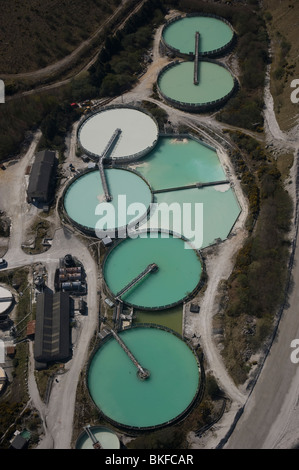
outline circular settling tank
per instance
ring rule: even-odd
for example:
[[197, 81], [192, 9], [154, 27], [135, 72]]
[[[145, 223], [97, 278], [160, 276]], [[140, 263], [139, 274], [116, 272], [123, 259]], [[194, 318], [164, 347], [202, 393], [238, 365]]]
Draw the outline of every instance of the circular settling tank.
[[235, 84], [234, 78], [227, 68], [215, 62], [200, 60], [198, 65], [199, 69], [199, 83], [195, 85], [193, 80], [194, 74], [194, 62], [176, 62], [162, 70], [158, 78], [158, 86], [163, 96], [171, 101], [175, 104], [197, 106], [199, 107], [219, 103], [233, 91]]
[[[90, 431], [99, 443], [102, 449], [120, 449], [120, 442], [116, 434], [109, 430], [108, 428], [100, 426], [91, 426]], [[76, 449], [94, 449], [93, 443], [91, 439], [87, 433], [84, 430], [80, 435], [76, 443]]]
[[158, 138], [158, 127], [154, 119], [146, 113], [137, 109], [118, 106], [114, 108], [107, 108], [88, 117], [81, 125], [78, 132], [78, 139], [82, 148], [92, 156], [97, 157], [103, 154], [115, 132], [119, 129], [119, 133], [107, 156], [112, 159], [129, 160], [139, 158], [151, 149], [155, 145]]
[[142, 309], [162, 309], [181, 302], [197, 288], [201, 279], [202, 269], [201, 261], [194, 250], [180, 238], [174, 237], [166, 233], [148, 232], [135, 239], [128, 238], [120, 243], [108, 254], [104, 264], [104, 275], [105, 281], [112, 294], [116, 297], [119, 293], [142, 273], [149, 265], [156, 264], [157, 269], [149, 273], [121, 296], [121, 300], [126, 303]]
[[176, 49], [183, 54], [187, 54], [194, 53], [195, 49], [195, 35], [198, 31], [200, 36], [199, 43], [199, 54], [203, 54], [207, 55], [217, 51], [220, 49], [225, 49], [232, 40], [234, 35], [232, 28], [220, 18], [216, 18], [207, 16], [193, 16], [189, 17], [181, 18], [169, 24], [164, 28], [163, 37], [165, 43], [172, 48]]
[[6, 381], [7, 379], [5, 371], [1, 366], [0, 369], [0, 393], [5, 389]]
[[199, 388], [200, 380], [199, 364], [193, 352], [183, 340], [172, 332], [152, 327], [135, 327], [118, 333], [121, 339], [129, 349], [140, 365], [148, 370], [151, 375], [146, 379], [141, 381], [136, 372], [137, 368], [132, 361], [114, 337], [110, 337], [97, 351], [91, 361], [88, 372], [88, 386], [90, 394], [94, 402], [100, 410], [107, 418], [121, 426], [130, 427], [146, 428], [165, 425], [181, 416], [191, 406], [195, 399]]
[[113, 168], [115, 169], [104, 169], [110, 194], [112, 198], [111, 202], [106, 202], [104, 191], [99, 170], [88, 172], [72, 181], [67, 189], [64, 196], [64, 208], [69, 218], [81, 227], [94, 232], [100, 220], [108, 234], [120, 228], [126, 227], [133, 219], [134, 215], [128, 213], [128, 208], [131, 204], [140, 203], [144, 206], [144, 214], [140, 213], [140, 217], [145, 216], [152, 200], [152, 194], [149, 186], [143, 179], [131, 171]]
[[4, 314], [11, 306], [13, 301], [13, 296], [11, 292], [7, 289], [3, 287], [0, 286], [0, 314]]

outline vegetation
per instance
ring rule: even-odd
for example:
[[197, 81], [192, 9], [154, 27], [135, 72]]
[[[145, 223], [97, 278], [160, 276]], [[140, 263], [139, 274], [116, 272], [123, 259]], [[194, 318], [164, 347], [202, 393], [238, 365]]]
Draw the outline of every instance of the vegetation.
[[0, 237], [9, 237], [10, 233], [10, 219], [6, 216], [4, 212], [0, 211]]
[[121, 32], [108, 36], [96, 62], [90, 69], [90, 84], [99, 89], [99, 96], [115, 96], [121, 94], [138, 81], [138, 75], [142, 72], [145, 62], [151, 59], [146, 55], [151, 43], [154, 28], [165, 19], [161, 7], [160, 0], [155, 0], [146, 2], [136, 15], [130, 18]]
[[63, 152], [65, 147], [65, 135], [73, 122], [79, 118], [79, 111], [70, 106], [71, 93], [67, 87], [58, 91], [51, 93], [28, 96], [8, 101], [5, 105], [0, 107], [0, 124], [2, 131], [0, 137], [0, 161], [15, 155], [24, 150], [24, 146], [28, 145], [32, 138], [31, 132], [40, 127], [44, 133], [39, 146], [45, 147], [49, 147]]
[[28, 247], [23, 247], [24, 252], [28, 254], [38, 254], [47, 251], [49, 247], [44, 245], [43, 244], [44, 238], [48, 238], [53, 237], [53, 228], [50, 223], [50, 222], [44, 219], [40, 218], [36, 218], [36, 219], [33, 223], [32, 227], [30, 227], [30, 235], [33, 239], [32, 246]]
[[64, 365], [59, 363], [53, 363], [55, 364], [48, 365], [47, 369], [43, 370], [35, 371], [35, 378], [39, 393], [42, 400], [45, 401], [46, 397], [46, 393], [48, 384], [49, 384], [49, 380], [53, 379], [57, 373], [57, 372], [60, 374], [64, 372]]
[[53, 108], [58, 107], [61, 97], [61, 93], [57, 94], [44, 94], [24, 97], [16, 100], [10, 100], [5, 105], [0, 107], [0, 125], [2, 130], [0, 138], [0, 161], [15, 155], [23, 150], [23, 145], [28, 145], [32, 138], [31, 131], [35, 130], [39, 127], [46, 116], [52, 112]]
[[130, 442], [127, 447], [130, 449], [189, 449], [188, 434], [192, 431], [196, 434], [212, 425], [221, 415], [223, 404], [223, 395], [217, 384], [215, 379], [212, 374], [208, 374], [205, 380], [205, 390], [201, 401], [197, 403], [186, 418], [177, 424], [172, 425], [160, 430], [140, 435]]
[[166, 124], [168, 119], [168, 114], [162, 108], [158, 106], [154, 103], [147, 101], [143, 101], [142, 103], [142, 107], [150, 113], [156, 120], [159, 128], [162, 133], [164, 129], [164, 124]]
[[268, 62], [268, 36], [265, 22], [261, 12], [257, 10], [258, 2], [253, 0], [246, 5], [239, 4], [231, 6], [218, 3], [208, 3], [202, 0], [174, 0], [170, 3], [181, 11], [192, 12], [197, 12], [214, 13], [228, 20], [233, 26], [237, 33], [237, 43], [234, 52], [238, 59], [240, 70], [240, 89], [236, 95], [230, 100], [223, 110], [218, 113], [217, 118], [221, 121], [236, 126], [255, 130], [261, 128], [263, 125], [262, 111], [263, 107], [263, 91], [266, 67]]
[[[70, 107], [69, 103], [86, 99], [118, 95], [129, 89], [137, 80], [147, 61], [151, 60], [148, 54], [154, 28], [164, 20], [165, 8], [163, 0], [155, 0], [155, 3], [147, 1], [137, 14], [130, 18], [123, 29], [117, 33], [108, 35], [96, 62], [89, 71], [72, 80], [70, 84], [54, 92], [29, 96], [9, 101], [0, 108], [0, 126], [3, 131], [0, 137], [0, 161], [21, 151], [23, 142], [30, 139], [29, 131], [41, 126], [44, 135], [40, 146], [58, 149], [61, 156], [64, 150], [64, 136], [71, 123], [78, 118], [78, 112]], [[209, 4], [201, 1], [182, 0], [171, 3], [184, 11], [198, 10], [217, 13], [231, 21], [240, 36], [236, 50], [242, 70], [241, 89], [218, 115], [220, 120], [243, 127], [258, 129], [263, 125], [261, 112], [263, 104], [262, 88], [264, 83], [264, 73], [267, 60], [267, 35], [262, 17], [257, 14], [252, 14], [251, 6], [233, 6]], [[164, 116], [158, 116], [159, 122], [163, 123]]]
[[93, 34], [113, 12], [120, 3], [120, 0], [85, 0], [84, 2], [77, 0], [56, 2], [56, 0], [50, 0], [46, 2], [39, 0], [30, 0], [30, 2], [22, 2], [16, 1], [12, 3], [8, 0], [4, 0], [1, 4], [1, 19], [0, 40], [3, 45], [0, 56], [0, 68], [3, 73], [20, 73], [38, 69], [53, 63], [69, 54], [83, 41]]
[[[249, 235], [244, 245], [238, 253], [233, 271], [223, 290], [223, 299], [219, 316], [225, 331], [223, 355], [236, 383], [242, 383], [246, 380], [248, 372], [251, 366], [250, 358], [261, 346], [272, 330], [274, 317], [283, 298], [286, 281], [290, 244], [288, 237], [292, 215], [292, 202], [290, 196], [284, 188], [280, 172], [277, 168], [276, 162], [272, 162], [263, 148], [253, 138], [237, 133], [231, 133], [232, 137], [238, 144], [247, 160], [247, 164], [241, 162], [241, 153], [231, 160], [236, 164], [236, 169], [241, 175], [241, 183], [248, 179], [250, 189], [247, 193], [250, 205], [250, 214]], [[258, 193], [259, 197], [253, 195]]]
[[[177, 424], [172, 425], [158, 431], [141, 433], [140, 434], [132, 432], [133, 439], [127, 444], [127, 448], [132, 449], [188, 449], [187, 435], [192, 430], [196, 432], [205, 426], [211, 424], [217, 420], [220, 416], [223, 405], [223, 393], [219, 388], [213, 375], [209, 373], [206, 377], [203, 378], [205, 384], [202, 398], [192, 409], [188, 416], [184, 420]], [[107, 423], [98, 411], [91, 399], [86, 384], [86, 370], [81, 372], [81, 376], [78, 382], [76, 401], [74, 428], [74, 436], [73, 447], [75, 442], [82, 430], [82, 424], [87, 422], [93, 425], [100, 425], [107, 426], [113, 430], [111, 423]], [[91, 345], [90, 352], [96, 344], [97, 336], [95, 335]], [[199, 347], [198, 352], [200, 357], [201, 351]]]
[[53, 106], [51, 111], [42, 121], [40, 126], [42, 133], [42, 137], [39, 143], [39, 148], [50, 148], [53, 150], [58, 150], [61, 156], [65, 150], [65, 137], [71, 126], [74, 122], [78, 119], [79, 115], [77, 108], [74, 108], [69, 104], [65, 102], [63, 103], [58, 103], [54, 106]]
[[80, 112], [69, 105], [74, 101], [118, 95], [131, 87], [137, 80], [139, 74], [145, 65], [144, 54], [149, 47], [155, 25], [162, 21], [164, 17], [162, 12], [159, 8], [160, 0], [155, 0], [155, 3], [148, 1], [128, 22], [120, 33], [108, 35], [97, 61], [88, 73], [83, 73], [69, 84], [62, 87], [55, 91], [26, 96], [8, 101], [0, 109], [0, 126], [2, 130], [0, 137], [0, 161], [15, 155], [23, 150], [23, 144], [28, 144], [32, 136], [31, 132], [40, 127], [43, 133], [43, 137], [40, 143], [40, 148], [50, 148], [58, 150], [61, 156], [65, 149], [64, 139], [67, 131], [72, 123], [79, 118]]
[[298, 35], [298, 29], [294, 18], [298, 17], [299, 9], [299, 3], [295, 0], [290, 0], [287, 2], [281, 2], [277, 0], [264, 0], [263, 5], [271, 43], [271, 70], [270, 68], [271, 80], [270, 87], [274, 102], [274, 108], [280, 128], [284, 131], [288, 131], [293, 128], [296, 123], [298, 114], [298, 105], [291, 102], [290, 95], [292, 90], [291, 86], [292, 80], [296, 79], [299, 75], [298, 46], [299, 46]]
[[[163, 21], [166, 4], [187, 12], [199, 11], [215, 13], [225, 18], [233, 24], [238, 34], [238, 39], [235, 51], [239, 60], [241, 89], [217, 116], [222, 121], [237, 126], [261, 131], [263, 124], [262, 114], [264, 77], [268, 59], [268, 37], [264, 20], [259, 10], [257, 0], [252, 0], [245, 4], [224, 5], [220, 3], [208, 3], [200, 0], [147, 1], [137, 15], [131, 18], [121, 32], [107, 36], [97, 61], [90, 70], [55, 92], [42, 93], [11, 100], [0, 108], [0, 125], [2, 130], [0, 138], [0, 161], [21, 151], [23, 143], [28, 144], [32, 136], [31, 132], [40, 126], [43, 133], [41, 146], [54, 148], [63, 153], [66, 132], [79, 115], [70, 105], [71, 101], [118, 95], [129, 89], [137, 80], [149, 60], [148, 51], [155, 26]], [[276, 165], [257, 141], [240, 133], [232, 133], [231, 137], [240, 148], [240, 152], [235, 152], [231, 156], [245, 193], [248, 197], [250, 213], [247, 222], [249, 236], [245, 245], [238, 254], [234, 270], [224, 289], [224, 299], [221, 318], [225, 331], [225, 337], [223, 354], [230, 363], [229, 367], [236, 381], [241, 384], [246, 378], [250, 365], [248, 361], [253, 352], [257, 350], [263, 339], [269, 334], [275, 312], [280, 301], [285, 278], [289, 244], [287, 238], [291, 214], [291, 201], [283, 186], [283, 181]], [[284, 61], [289, 49], [289, 43], [281, 36], [280, 62], [275, 70], [277, 80], [282, 80], [287, 66]], [[161, 127], [168, 117], [158, 108], [148, 104], [147, 109], [153, 113]], [[212, 414], [210, 404], [202, 406], [202, 422]], [[48, 19], [55, 31], [59, 28], [52, 16]], [[109, 9], [108, 3], [92, 0], [97, 4]], [[170, 433], [168, 442], [176, 440], [177, 436]], [[26, 296], [19, 307], [26, 310]], [[48, 55], [45, 50], [40, 50], [39, 57]], [[61, 57], [68, 52], [61, 50]], [[72, 18], [68, 24], [73, 27]], [[269, 13], [265, 18], [271, 20]]]
[[[40, 423], [38, 417], [32, 409], [27, 408], [27, 403], [29, 399], [27, 385], [28, 357], [28, 342], [21, 342], [16, 345], [16, 352], [14, 358], [11, 359], [12, 382], [9, 383], [0, 399], [0, 436], [3, 436], [8, 429], [9, 431], [1, 443], [1, 448], [5, 448], [9, 446], [9, 439], [11, 439], [13, 432], [17, 429], [25, 427], [35, 433], [34, 438], [36, 440], [38, 433], [36, 432], [37, 427]], [[22, 340], [26, 335], [26, 325], [29, 318], [28, 315], [31, 310], [30, 290], [28, 287], [28, 281], [29, 269], [23, 268], [21, 269], [11, 270], [1, 273], [0, 278], [1, 283], [7, 284], [13, 286], [17, 291], [19, 295], [16, 309], [15, 324], [19, 325], [16, 330], [17, 340]], [[27, 321], [22, 321], [27, 317]]]

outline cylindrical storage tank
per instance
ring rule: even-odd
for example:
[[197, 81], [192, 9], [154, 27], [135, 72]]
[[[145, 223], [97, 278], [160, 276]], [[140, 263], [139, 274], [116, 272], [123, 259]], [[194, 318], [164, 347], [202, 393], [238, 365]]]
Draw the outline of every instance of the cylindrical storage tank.
[[[65, 214], [68, 218], [80, 231], [99, 238], [104, 238], [108, 235], [114, 238], [119, 235], [122, 238], [131, 224], [136, 225], [137, 222], [146, 218], [151, 204], [153, 200], [153, 195], [150, 186], [142, 177], [132, 170], [116, 168], [106, 168], [105, 173], [107, 183], [112, 199], [109, 203], [106, 202], [105, 193], [100, 174], [98, 170], [85, 171], [71, 180], [64, 190], [63, 201]], [[138, 206], [139, 216], [136, 221], [136, 213], [130, 212], [130, 208], [137, 204]]]
[[62, 285], [62, 289], [69, 290], [72, 288], [72, 283], [70, 282], [63, 282]]
[[214, 57], [228, 52], [235, 39], [235, 34], [233, 28], [226, 19], [214, 15], [191, 14], [184, 17], [178, 17], [173, 21], [169, 21], [164, 27], [162, 33], [162, 42], [167, 48], [177, 56], [193, 58], [195, 51], [195, 36], [198, 31], [199, 35], [199, 57]]
[[3, 314], [4, 314], [8, 311], [12, 304], [13, 300], [13, 295], [10, 290], [6, 289], [8, 288], [2, 287], [0, 285], [0, 315]]
[[156, 145], [159, 133], [158, 126], [153, 117], [143, 110], [130, 106], [116, 105], [104, 108], [90, 116], [82, 122], [78, 130], [78, 141], [83, 150], [90, 156], [96, 160], [103, 155], [108, 159], [115, 161], [132, 161], [140, 158], [147, 153]]
[[209, 58], [198, 60], [199, 74], [199, 84], [193, 83], [194, 65], [192, 61], [174, 61], [163, 68], [159, 73], [157, 81], [158, 90], [161, 96], [174, 107], [191, 112], [207, 112], [211, 110], [220, 108], [228, 101], [238, 88], [238, 82], [226, 65]]
[[81, 267], [73, 267], [71, 268], [67, 268], [66, 271], [68, 273], [80, 273], [81, 271]]
[[133, 281], [150, 265], [154, 263], [158, 266], [158, 270], [152, 271], [134, 286], [121, 295], [121, 300], [126, 304], [142, 310], [160, 310], [169, 308], [179, 304], [191, 297], [201, 288], [204, 268], [201, 258], [189, 244], [182, 239], [175, 236], [157, 231], [150, 231], [135, 239], [128, 238], [121, 241], [106, 255], [103, 265], [103, 273], [108, 291], [116, 298], [122, 290]]
[[[90, 426], [89, 430], [90, 430], [96, 441], [98, 441], [100, 445], [100, 448], [105, 449], [120, 449], [120, 442], [118, 436], [109, 429], [105, 427], [101, 426]], [[95, 448], [91, 438], [84, 429], [79, 436], [76, 442], [76, 449], [91, 449]]]
[[76, 281], [71, 283], [71, 288], [75, 290], [79, 290], [80, 289], [82, 285], [80, 281]]
[[[181, 336], [171, 330], [155, 325], [142, 325], [123, 330], [117, 334], [136, 360], [134, 362], [113, 335], [106, 336], [90, 360], [87, 377], [87, 385], [92, 399], [105, 418], [115, 426], [126, 429], [145, 430], [156, 429], [173, 423], [184, 418], [199, 397], [201, 388], [201, 366], [196, 354]], [[146, 378], [139, 374], [138, 366], [147, 372]]]
[[66, 267], [70, 267], [73, 266], [74, 262], [73, 261], [72, 255], [71, 254], [67, 254], [64, 258], [64, 262]]
[[1, 366], [0, 369], [0, 393], [4, 390], [6, 383], [7, 379], [5, 371]]
[[68, 279], [69, 277], [70, 282], [71, 281], [81, 280], [81, 276], [82, 278], [81, 274], [77, 273], [78, 274], [74, 273], [73, 274], [69, 274]]

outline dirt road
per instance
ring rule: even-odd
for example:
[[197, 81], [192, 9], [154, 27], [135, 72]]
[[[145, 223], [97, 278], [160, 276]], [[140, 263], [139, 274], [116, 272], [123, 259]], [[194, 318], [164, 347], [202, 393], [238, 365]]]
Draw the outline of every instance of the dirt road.
[[[48, 82], [53, 81], [57, 75], [70, 68], [72, 64], [75, 64], [79, 57], [83, 55], [84, 51], [88, 50], [92, 43], [106, 28], [126, 5], [125, 4], [130, 0], [123, 0], [122, 2], [112, 15], [97, 29], [95, 33], [82, 43], [70, 54], [62, 59], [48, 66], [38, 70], [30, 72], [15, 74], [7, 74], [1, 75], [1, 78], [5, 80], [16, 80], [29, 79], [37, 84], [41, 81]], [[47, 91], [64, 86], [69, 83], [83, 72], [88, 70], [96, 61], [102, 46], [101, 45], [88, 63], [82, 66], [76, 73], [69, 77], [55, 82], [25, 91], [19, 94], [12, 95], [5, 97], [7, 101], [19, 98], [20, 97]], [[120, 25], [117, 26], [116, 31], [121, 30], [129, 18], [137, 12], [141, 8], [145, 1], [146, 0], [141, 0], [125, 18]]]
[[[36, 255], [27, 255], [21, 248], [25, 229], [36, 215], [36, 208], [26, 203], [26, 182], [25, 171], [27, 166], [32, 162], [41, 134], [37, 132], [26, 154], [14, 166], [9, 166], [1, 176], [0, 192], [2, 207], [10, 217], [12, 221], [8, 250], [5, 256], [9, 269], [40, 263], [44, 264], [49, 274], [49, 282], [53, 284], [53, 273], [58, 265], [59, 259], [70, 253], [82, 262], [85, 269], [88, 288], [87, 300], [88, 306], [88, 315], [80, 319], [81, 326], [79, 330], [80, 340], [76, 339], [74, 346], [72, 359], [66, 365], [66, 373], [60, 377], [59, 384], [55, 381], [48, 406], [44, 405], [41, 400], [35, 383], [32, 344], [30, 344], [30, 353], [28, 386], [32, 404], [39, 412], [44, 425], [44, 436], [38, 447], [47, 449], [54, 448], [70, 448], [73, 429], [74, 407], [76, 395], [77, 384], [88, 353], [88, 345], [97, 325], [98, 315], [97, 297], [98, 283], [98, 268], [87, 247], [78, 237], [58, 224], [51, 248], [47, 252]], [[72, 135], [70, 150], [70, 158], [74, 150], [74, 140], [76, 136], [75, 131]]]
[[60, 71], [68, 67], [78, 59], [82, 54], [92, 43], [105, 29], [126, 5], [129, 0], [123, 0], [110, 17], [108, 17], [94, 33], [88, 38], [79, 45], [72, 53], [60, 60], [43, 68], [34, 71], [15, 74], [2, 74], [1, 78], [5, 80], [10, 79], [29, 79], [38, 81], [43, 79], [48, 78], [56, 74]]
[[[297, 243], [294, 254], [294, 263], [292, 271], [292, 287], [289, 292], [289, 298], [281, 318], [275, 339], [260, 375], [236, 428], [225, 447], [229, 449], [288, 449], [299, 445], [299, 433], [298, 429], [299, 411], [298, 393], [299, 389], [299, 366], [291, 362], [291, 340], [299, 338], [299, 318], [298, 313], [299, 293], [298, 289], [299, 281], [299, 248]], [[281, 131], [276, 120], [268, 81], [265, 91], [265, 122], [266, 134], [268, 143], [272, 143], [276, 148], [292, 149], [294, 153], [294, 164], [292, 172], [294, 202], [296, 207], [296, 189], [297, 168], [299, 156], [298, 124], [288, 134]], [[297, 227], [293, 227], [294, 236], [296, 237]]]

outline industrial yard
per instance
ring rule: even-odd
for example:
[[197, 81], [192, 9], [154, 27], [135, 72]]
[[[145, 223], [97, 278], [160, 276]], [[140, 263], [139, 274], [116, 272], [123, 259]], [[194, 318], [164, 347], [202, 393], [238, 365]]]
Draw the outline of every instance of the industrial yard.
[[[4, 261], [0, 271], [0, 345], [4, 345], [4, 361], [0, 360], [0, 405], [9, 409], [19, 424], [3, 420], [0, 447], [41, 449], [121, 449], [155, 448], [159, 442], [181, 448], [239, 447], [238, 438], [233, 433], [234, 426], [250, 401], [267, 356], [257, 339], [250, 339], [265, 326], [258, 316], [253, 319], [238, 311], [243, 335], [240, 341], [241, 361], [225, 338], [235, 338], [230, 322], [234, 305], [240, 306], [235, 299], [248, 258], [246, 251], [249, 238], [262, 233], [255, 205], [263, 203], [253, 195], [249, 169], [259, 175], [261, 186], [266, 173], [281, 183], [270, 156], [270, 146], [276, 149], [281, 169], [284, 145], [296, 162], [299, 141], [291, 135], [279, 133], [269, 86], [265, 100], [263, 133], [259, 125], [248, 129], [223, 122], [216, 113], [223, 113], [242, 89], [242, 79], [238, 75], [235, 41], [237, 33], [231, 23], [217, 14], [188, 13], [169, 8], [162, 22], [155, 30], [145, 69], [130, 89], [111, 97], [71, 103], [72, 120], [64, 136], [64, 147], [45, 145], [47, 142], [40, 128], [35, 129], [23, 153], [4, 162], [4, 169], [0, 170], [0, 209], [10, 223], [8, 236], [0, 237], [0, 255]], [[195, 244], [191, 232], [184, 232], [175, 218], [162, 221], [149, 211], [153, 204], [183, 209], [203, 206], [203, 218], [197, 232], [202, 231], [202, 241]], [[295, 257], [296, 216], [290, 231], [280, 222], [283, 241]], [[295, 164], [285, 178], [289, 180], [286, 194], [296, 202], [297, 167]], [[211, 27], [224, 32], [207, 49], [205, 36]], [[99, 215], [112, 208], [116, 217], [112, 222], [99, 225]], [[180, 37], [187, 43], [186, 51], [176, 42], [169, 29], [183, 28]], [[279, 435], [263, 433], [262, 445], [275, 447]], [[273, 313], [268, 330], [267, 345], [281, 318]], [[217, 76], [223, 85], [222, 72], [227, 79], [227, 88], [219, 90]], [[239, 424], [242, 445], [251, 447], [242, 433], [242, 419]], [[255, 142], [254, 150], [247, 152], [244, 142]], [[117, 206], [120, 196], [126, 196], [126, 206]], [[292, 383], [294, 370], [288, 370], [287, 383]], [[291, 221], [287, 199], [281, 201]], [[258, 271], [258, 261], [251, 262], [250, 269]], [[139, 204], [138, 217], [129, 209]], [[225, 309], [230, 296], [236, 302]], [[290, 439], [288, 429], [285, 434], [294, 446], [297, 438]], [[191, 92], [183, 82], [188, 75]], [[267, 193], [273, 181], [261, 188]], [[257, 152], [263, 163], [253, 156]]]

